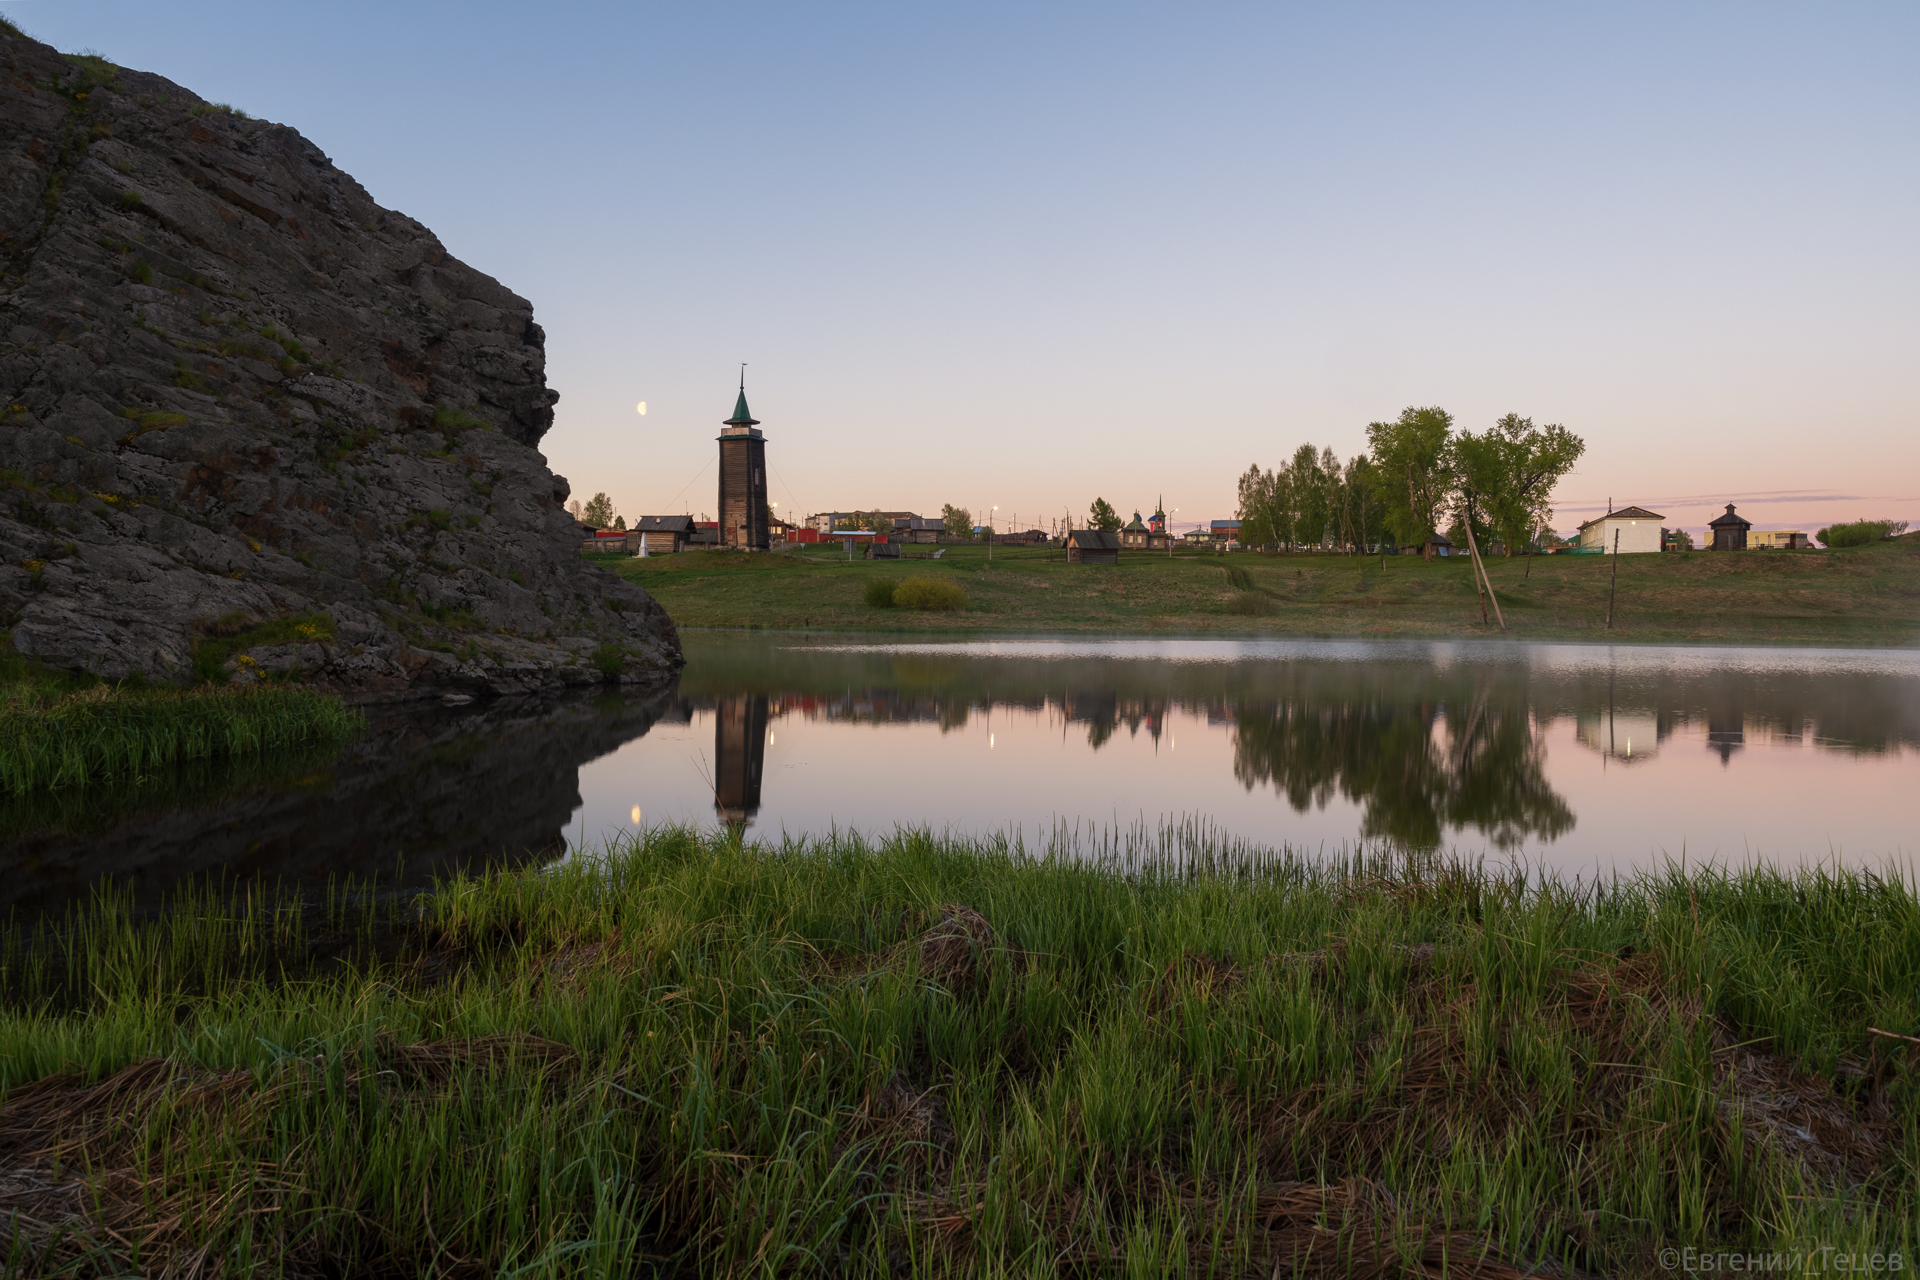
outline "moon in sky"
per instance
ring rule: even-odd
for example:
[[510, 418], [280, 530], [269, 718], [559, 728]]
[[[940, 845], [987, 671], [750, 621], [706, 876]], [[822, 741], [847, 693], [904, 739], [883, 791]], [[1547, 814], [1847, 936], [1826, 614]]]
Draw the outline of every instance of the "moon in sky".
[[640, 401], [637, 406], [637, 413], [641, 416], [645, 416], [647, 412], [647, 405], [645, 401]]

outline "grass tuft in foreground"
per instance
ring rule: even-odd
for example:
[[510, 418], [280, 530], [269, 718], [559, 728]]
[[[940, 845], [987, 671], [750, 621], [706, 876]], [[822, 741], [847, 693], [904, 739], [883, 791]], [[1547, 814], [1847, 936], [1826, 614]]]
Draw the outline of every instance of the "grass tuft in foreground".
[[144, 923], [115, 898], [4, 940], [6, 1007], [0, 1021], [0, 1182], [10, 1271], [35, 1274], [388, 1275], [900, 1274], [1378, 1276], [1656, 1273], [1660, 1248], [1913, 1250], [1920, 1232], [1920, 1098], [1920, 909], [1912, 884], [1860, 874], [1684, 871], [1577, 889], [1442, 861], [1365, 855], [1322, 863], [1257, 852], [1189, 826], [1045, 855], [917, 833], [742, 847], [734, 837], [660, 829], [549, 871], [453, 881], [411, 903], [337, 892], [316, 903], [202, 895]]

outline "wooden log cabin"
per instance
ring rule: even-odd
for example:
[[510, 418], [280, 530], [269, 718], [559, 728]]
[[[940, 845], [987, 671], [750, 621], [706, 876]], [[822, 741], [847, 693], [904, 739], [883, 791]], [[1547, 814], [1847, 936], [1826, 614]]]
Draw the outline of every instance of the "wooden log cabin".
[[1121, 546], [1119, 535], [1114, 532], [1082, 529], [1070, 531], [1066, 539], [1067, 562], [1080, 564], [1117, 565]]
[[649, 556], [675, 553], [684, 549], [695, 533], [695, 523], [689, 515], [645, 516], [639, 518], [633, 530], [629, 531], [627, 542], [631, 554]]

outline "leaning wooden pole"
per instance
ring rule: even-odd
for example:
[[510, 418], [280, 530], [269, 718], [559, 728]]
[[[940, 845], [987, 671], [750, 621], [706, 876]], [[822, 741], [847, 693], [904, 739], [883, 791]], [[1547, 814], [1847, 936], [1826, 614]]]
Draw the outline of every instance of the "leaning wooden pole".
[[1615, 597], [1615, 592], [1617, 587], [1618, 551], [1619, 531], [1617, 527], [1614, 532], [1613, 557], [1609, 596], [1609, 606], [1607, 615], [1606, 628], [1611, 630], [1613, 625]]
[[1477, 576], [1477, 585], [1484, 583], [1485, 596], [1482, 602], [1483, 626], [1486, 620], [1486, 599], [1491, 597], [1495, 616], [1499, 623], [1500, 631], [1505, 632], [1504, 619], [1498, 605], [1497, 598], [1494, 594], [1491, 582], [1477, 549], [1477, 544], [1472, 532], [1470, 518], [1464, 522], [1473, 563]]

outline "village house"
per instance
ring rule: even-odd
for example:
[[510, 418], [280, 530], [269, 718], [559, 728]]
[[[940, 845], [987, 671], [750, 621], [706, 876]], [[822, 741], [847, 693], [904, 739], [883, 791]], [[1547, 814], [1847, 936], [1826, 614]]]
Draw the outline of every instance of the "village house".
[[938, 519], [913, 516], [904, 521], [896, 521], [891, 538], [900, 542], [929, 544], [937, 542], [944, 530], [943, 522]]
[[898, 533], [911, 529], [930, 528], [936, 532], [942, 527], [938, 521], [924, 521], [915, 512], [900, 510], [863, 509], [856, 511], [828, 511], [808, 515], [804, 523], [824, 534], [828, 534], [839, 528], [859, 525], [871, 529], [877, 517], [886, 517], [894, 527], [893, 532]]
[[1121, 546], [1119, 534], [1108, 531], [1082, 529], [1069, 531], [1065, 541], [1067, 562], [1083, 564], [1117, 565]]
[[1658, 553], [1662, 551], [1663, 531], [1660, 523], [1665, 517], [1636, 506], [1615, 510], [1582, 524], [1579, 531], [1579, 547], [1582, 552], [1592, 548], [1604, 553]]
[[627, 536], [626, 543], [629, 554], [644, 556], [676, 553], [684, 549], [695, 535], [695, 522], [690, 515], [671, 515], [667, 516], [641, 516]]
[[1228, 550], [1237, 549], [1239, 545], [1239, 536], [1242, 524], [1239, 519], [1231, 520], [1214, 520], [1210, 522], [1210, 541], [1216, 544], [1223, 544]]
[[1728, 503], [1723, 515], [1709, 523], [1710, 536], [1708, 549], [1717, 551], [1747, 549], [1751, 523], [1737, 515], [1734, 504]]
[[1152, 522], [1144, 521], [1136, 509], [1132, 520], [1119, 531], [1121, 546], [1128, 549], [1165, 550], [1171, 545], [1171, 539], [1164, 529], [1164, 514], [1157, 511]]

